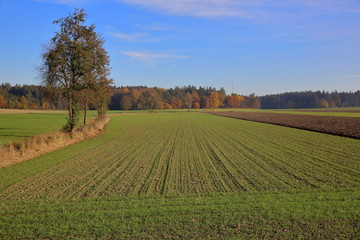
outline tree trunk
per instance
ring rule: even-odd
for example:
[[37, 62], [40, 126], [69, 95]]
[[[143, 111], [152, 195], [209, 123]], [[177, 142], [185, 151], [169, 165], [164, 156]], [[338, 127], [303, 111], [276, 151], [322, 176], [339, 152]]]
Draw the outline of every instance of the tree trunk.
[[72, 96], [70, 94], [69, 99], [69, 117], [67, 125], [68, 123], [68, 130], [69, 132], [73, 132], [74, 128], [75, 128], [76, 120], [76, 111]]
[[84, 125], [86, 125], [87, 119], [87, 112], [88, 106], [87, 102], [85, 102], [84, 113]]
[[69, 103], [68, 109], [69, 107], [68, 112], [69, 110], [68, 116], [69, 114], [68, 118], [69, 120], [72, 119], [72, 113], [71, 108], [72, 104], [72, 100], [71, 95], [68, 100], [68, 105]]

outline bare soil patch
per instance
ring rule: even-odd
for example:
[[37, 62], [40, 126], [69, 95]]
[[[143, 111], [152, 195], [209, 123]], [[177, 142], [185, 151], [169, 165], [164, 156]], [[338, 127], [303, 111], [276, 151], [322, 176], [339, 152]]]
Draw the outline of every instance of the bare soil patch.
[[0, 109], [0, 114], [19, 114], [36, 113], [66, 113], [66, 111], [64, 110], [30, 110], [12, 109]]
[[304, 110], [293, 110], [291, 111], [298, 112], [326, 112], [343, 113], [360, 113], [360, 110], [355, 110], [347, 109], [349, 110], [344, 109], [334, 110], [335, 109], [329, 110], [316, 110], [312, 109], [310, 110], [306, 110], [302, 109]]
[[217, 112], [212, 114], [221, 116], [253, 121], [272, 124], [289, 127], [324, 133], [358, 139], [360, 139], [360, 117], [345, 117], [323, 116], [304, 115], [290, 114], [266, 113], [250, 112]]

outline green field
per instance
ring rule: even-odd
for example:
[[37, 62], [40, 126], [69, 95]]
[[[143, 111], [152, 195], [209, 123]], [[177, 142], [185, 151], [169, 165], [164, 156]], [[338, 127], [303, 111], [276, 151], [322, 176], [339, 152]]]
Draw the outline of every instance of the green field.
[[360, 205], [360, 142], [356, 140], [272, 125], [221, 117], [200, 113], [163, 113], [113, 116], [104, 134], [95, 138], [7, 168], [0, 169], [0, 239], [52, 238], [103, 239], [166, 238], [177, 239], [190, 238], [195, 239], [202, 238], [213, 239], [226, 238], [243, 239], [266, 238], [289, 239], [330, 239], [357, 238], [359, 233]]
[[[67, 113], [62, 112], [56, 113], [45, 113], [32, 113], [10, 114], [0, 114], [0, 144], [8, 144], [12, 141], [17, 141], [22, 140], [31, 136], [42, 134], [51, 131], [59, 130], [65, 125], [66, 121]], [[96, 111], [89, 111], [89, 119], [96, 115]]]
[[26, 113], [22, 114], [0, 114], [0, 144], [7, 144], [13, 141], [18, 141], [26, 138], [32, 136], [37, 135], [51, 131], [55, 130], [59, 130], [65, 124], [66, 120], [66, 113]]

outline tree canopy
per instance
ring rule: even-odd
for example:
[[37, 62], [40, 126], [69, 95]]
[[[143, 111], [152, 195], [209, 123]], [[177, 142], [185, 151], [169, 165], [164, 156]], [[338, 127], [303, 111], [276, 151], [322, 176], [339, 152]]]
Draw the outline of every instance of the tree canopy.
[[[67, 128], [70, 132], [73, 130], [77, 122], [79, 106], [79, 102], [81, 98], [81, 93], [86, 89], [93, 92], [96, 96], [91, 99], [101, 102], [107, 102], [99, 95], [103, 96], [111, 81], [107, 80], [109, 73], [109, 57], [103, 46], [104, 41], [95, 31], [95, 25], [85, 26], [85, 20], [87, 15], [83, 9], [75, 9], [75, 13], [71, 13], [66, 17], [53, 22], [59, 25], [60, 29], [51, 40], [42, 56], [43, 64], [40, 69], [43, 77], [44, 84], [53, 88], [57, 94], [61, 95], [67, 99], [69, 114]], [[104, 104], [96, 103], [98, 104], [102, 109]], [[101, 114], [104, 111], [100, 110]]]

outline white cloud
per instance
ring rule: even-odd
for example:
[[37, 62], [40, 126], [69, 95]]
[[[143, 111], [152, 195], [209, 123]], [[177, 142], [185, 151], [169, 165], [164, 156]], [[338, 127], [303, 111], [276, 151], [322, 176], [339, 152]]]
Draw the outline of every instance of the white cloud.
[[251, 17], [250, 13], [239, 8], [239, 6], [246, 5], [256, 6], [264, 0], [261, 0], [200, 0], [118, 0], [118, 1], [127, 3], [132, 4], [143, 6], [148, 8], [157, 9], [164, 12], [168, 14], [181, 15], [187, 15], [203, 17], [219, 17], [232, 16]]
[[299, 10], [298, 13], [285, 11], [285, 15], [306, 15], [310, 12], [315, 15], [320, 14], [332, 14], [358, 11], [360, 8], [360, 3], [356, 0], [293, 0], [289, 1], [285, 0], [281, 1], [277, 0], [115, 0], [121, 2], [141, 6], [160, 11], [166, 14], [175, 15], [182, 15], [202, 17], [235, 17], [252, 19], [253, 18], [260, 18], [279, 17], [284, 16], [284, 10], [289, 10], [289, 8], [294, 7]]
[[131, 60], [139, 61], [149, 63], [154, 63], [157, 61], [155, 60], [164, 59], [184, 59], [189, 58], [186, 56], [178, 55], [159, 53], [155, 53], [137, 52], [122, 52], [122, 54], [128, 57], [130, 57]]
[[117, 39], [127, 41], [138, 41], [144, 38], [147, 35], [144, 33], [137, 33], [129, 34], [118, 32], [106, 32], [108, 35]]
[[134, 33], [130, 34], [119, 32], [106, 32], [106, 34], [110, 36], [119, 40], [127, 42], [131, 42], [144, 43], [144, 42], [149, 43], [154, 43], [162, 41], [166, 39], [166, 37], [160, 37], [156, 38], [148, 36], [148, 34], [146, 33]]

